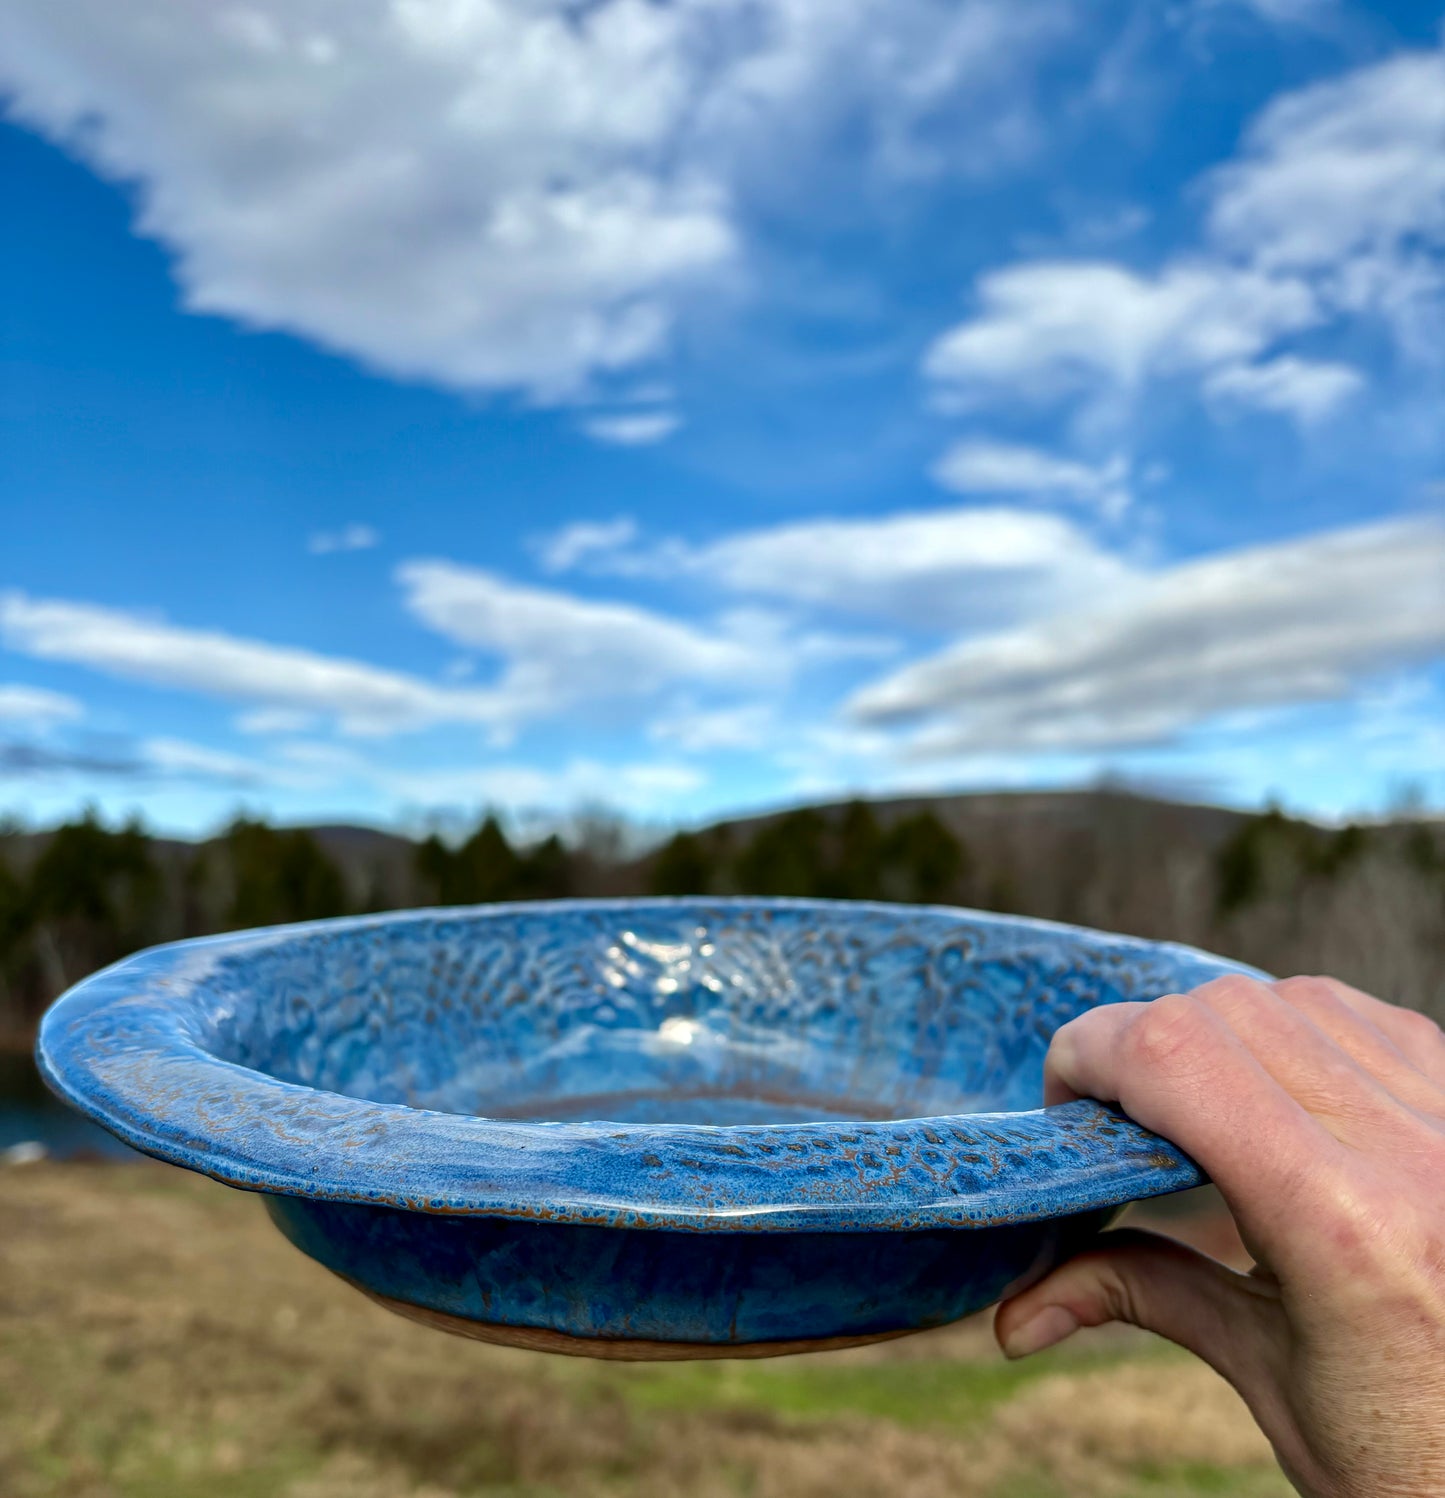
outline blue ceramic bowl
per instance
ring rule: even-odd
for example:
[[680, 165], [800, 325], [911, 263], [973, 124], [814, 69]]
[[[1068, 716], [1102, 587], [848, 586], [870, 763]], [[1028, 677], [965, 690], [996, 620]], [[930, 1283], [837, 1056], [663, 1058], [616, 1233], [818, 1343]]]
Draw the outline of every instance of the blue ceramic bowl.
[[1130, 1201], [1198, 1185], [1201, 1172], [1174, 1147], [1093, 1101], [1041, 1109], [1042, 1059], [1055, 1028], [1091, 1006], [1185, 989], [1238, 967], [1192, 950], [1031, 921], [938, 908], [746, 899], [525, 904], [365, 917], [177, 943], [138, 954], [75, 986], [45, 1016], [36, 1052], [43, 1074], [62, 1097], [139, 1150], [263, 1195], [276, 1225], [300, 1249], [396, 1311], [470, 1336], [609, 1357], [739, 1356], [844, 1345], [949, 1322], [1041, 1275]]

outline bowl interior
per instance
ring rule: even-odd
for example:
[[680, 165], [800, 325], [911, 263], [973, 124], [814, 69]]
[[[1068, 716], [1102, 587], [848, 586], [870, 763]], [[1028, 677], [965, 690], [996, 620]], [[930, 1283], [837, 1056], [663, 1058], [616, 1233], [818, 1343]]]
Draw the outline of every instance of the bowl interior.
[[737, 1124], [886, 1119], [1033, 1108], [1041, 1103], [1043, 1055], [1057, 1025], [1096, 1003], [1157, 995], [1192, 954], [1090, 933], [942, 911], [753, 902], [637, 903], [622, 905], [507, 907], [266, 935], [214, 958], [204, 1045], [220, 1058], [313, 1088], [439, 1112], [542, 1121]]

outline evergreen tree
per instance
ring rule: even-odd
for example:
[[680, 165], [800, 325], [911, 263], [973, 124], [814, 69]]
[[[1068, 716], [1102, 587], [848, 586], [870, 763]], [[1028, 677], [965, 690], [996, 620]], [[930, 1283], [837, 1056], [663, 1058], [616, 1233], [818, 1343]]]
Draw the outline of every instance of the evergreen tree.
[[57, 990], [83, 975], [157, 939], [163, 889], [160, 874], [150, 856], [149, 839], [137, 820], [115, 833], [103, 827], [92, 808], [78, 821], [57, 827], [31, 870], [27, 900], [31, 938], [48, 983]]
[[495, 815], [488, 815], [477, 829], [457, 851], [453, 863], [453, 887], [444, 903], [453, 904], [489, 903], [514, 898], [519, 884], [520, 861]]
[[1276, 836], [1285, 819], [1277, 808], [1272, 808], [1264, 815], [1248, 819], [1220, 849], [1215, 859], [1216, 908], [1220, 914], [1229, 914], [1258, 900], [1264, 893], [1266, 878], [1266, 847]]
[[1365, 829], [1352, 825], [1332, 834], [1286, 816], [1277, 806], [1271, 806], [1264, 814], [1249, 818], [1218, 851], [1215, 860], [1216, 911], [1226, 916], [1258, 902], [1275, 892], [1317, 876], [1333, 878], [1362, 855], [1368, 843]]
[[344, 878], [310, 833], [302, 829], [276, 829], [257, 821], [238, 819], [225, 835], [232, 879], [232, 897], [226, 920], [232, 928], [263, 926], [339, 916], [348, 912], [349, 906]]
[[844, 808], [834, 833], [832, 856], [820, 882], [820, 891], [831, 898], [852, 899], [877, 899], [883, 897], [883, 837], [872, 809], [866, 802], [855, 798]]
[[[7, 999], [11, 982], [22, 961], [31, 916], [25, 887], [4, 859], [0, 857], [0, 999]], [[12, 1017], [0, 1011], [0, 1032], [7, 1028]]]
[[1335, 878], [1358, 861], [1367, 851], [1371, 837], [1365, 828], [1355, 823], [1350, 823], [1337, 831], [1324, 834], [1310, 861], [1311, 870], [1327, 878]]
[[657, 852], [651, 866], [649, 881], [651, 893], [663, 896], [703, 895], [710, 892], [715, 863], [702, 839], [694, 833], [679, 832]]
[[434, 834], [418, 848], [416, 863], [418, 873], [427, 884], [434, 902], [445, 906], [487, 903], [516, 898], [521, 884], [521, 861], [494, 815], [488, 815], [467, 840], [455, 849], [450, 849]]
[[738, 856], [733, 866], [733, 878], [739, 892], [746, 894], [807, 897], [822, 896], [826, 891], [828, 870], [824, 844], [827, 830], [824, 818], [817, 810], [809, 808], [788, 813], [762, 826]]
[[897, 821], [884, 838], [881, 855], [884, 866], [885, 897], [911, 902], [936, 903], [958, 898], [960, 883], [969, 871], [970, 861], [966, 847], [931, 811], [925, 810]]
[[521, 856], [518, 864], [515, 899], [550, 899], [567, 897], [574, 892], [575, 883], [572, 857], [558, 835], [554, 833]]

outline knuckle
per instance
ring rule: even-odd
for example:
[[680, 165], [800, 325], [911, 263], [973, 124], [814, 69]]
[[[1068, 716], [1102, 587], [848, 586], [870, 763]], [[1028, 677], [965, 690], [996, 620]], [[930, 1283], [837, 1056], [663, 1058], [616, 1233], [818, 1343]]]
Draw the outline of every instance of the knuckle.
[[1254, 998], [1264, 986], [1257, 980], [1242, 974], [1226, 974], [1209, 981], [1193, 990], [1192, 996], [1205, 1001], [1228, 1001], [1240, 998]]
[[1116, 1265], [1111, 1265], [1100, 1276], [1098, 1285], [1103, 1308], [1108, 1319], [1135, 1325], [1143, 1324], [1143, 1316], [1136, 1283]]
[[1305, 1018], [1331, 1030], [1341, 1025], [1348, 1026], [1359, 1023], [1361, 1019], [1341, 995], [1336, 985], [1326, 979], [1303, 976], [1285, 978], [1272, 985], [1274, 991], [1285, 1004]]
[[1331, 1246], [1356, 1264], [1373, 1259], [1381, 1247], [1382, 1216], [1379, 1205], [1369, 1193], [1337, 1186], [1326, 1231]]
[[1174, 994], [1164, 996], [1147, 1005], [1130, 1030], [1127, 1044], [1134, 1064], [1154, 1068], [1170, 1067], [1197, 1048], [1207, 1022], [1198, 1002], [1193, 996]]
[[[1402, 1206], [1397, 1197], [1374, 1190], [1345, 1185], [1337, 1186], [1328, 1212], [1322, 1216], [1318, 1232], [1328, 1253], [1332, 1273], [1340, 1282], [1336, 1294], [1354, 1294], [1377, 1311], [1398, 1298], [1408, 1298], [1416, 1286], [1421, 1266], [1431, 1260], [1431, 1233], [1412, 1208]], [[1438, 1280], [1433, 1291], [1438, 1296]]]
[[1258, 1014], [1269, 995], [1268, 986], [1242, 975], [1229, 975], [1210, 982], [1193, 992], [1191, 997], [1229, 1022]]
[[1403, 1032], [1412, 1042], [1422, 1045], [1438, 1045], [1445, 1037], [1438, 1024], [1427, 1015], [1413, 1010], [1401, 1010], [1399, 1021]]
[[1321, 978], [1304, 975], [1296, 975], [1279, 980], [1272, 986], [1280, 996], [1293, 1003], [1317, 1004], [1321, 1003], [1338, 1004], [1342, 1003], [1328, 982]]

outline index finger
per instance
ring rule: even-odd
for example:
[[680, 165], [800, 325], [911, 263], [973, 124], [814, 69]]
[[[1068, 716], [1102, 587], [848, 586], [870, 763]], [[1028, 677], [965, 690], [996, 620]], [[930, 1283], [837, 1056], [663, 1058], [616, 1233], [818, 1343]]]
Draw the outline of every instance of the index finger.
[[1217, 1184], [1250, 1242], [1276, 1257], [1293, 1237], [1287, 1229], [1295, 1207], [1308, 1211], [1334, 1194], [1330, 1179], [1345, 1165], [1345, 1147], [1276, 1082], [1233, 1031], [1207, 1006], [1176, 993], [1148, 1003], [1122, 1003], [1093, 1009], [1062, 1027], [1053, 1038], [1045, 1067], [1046, 1101], [1088, 1096], [1117, 1103], [1137, 1122], [1167, 1138], [1191, 1155]]

